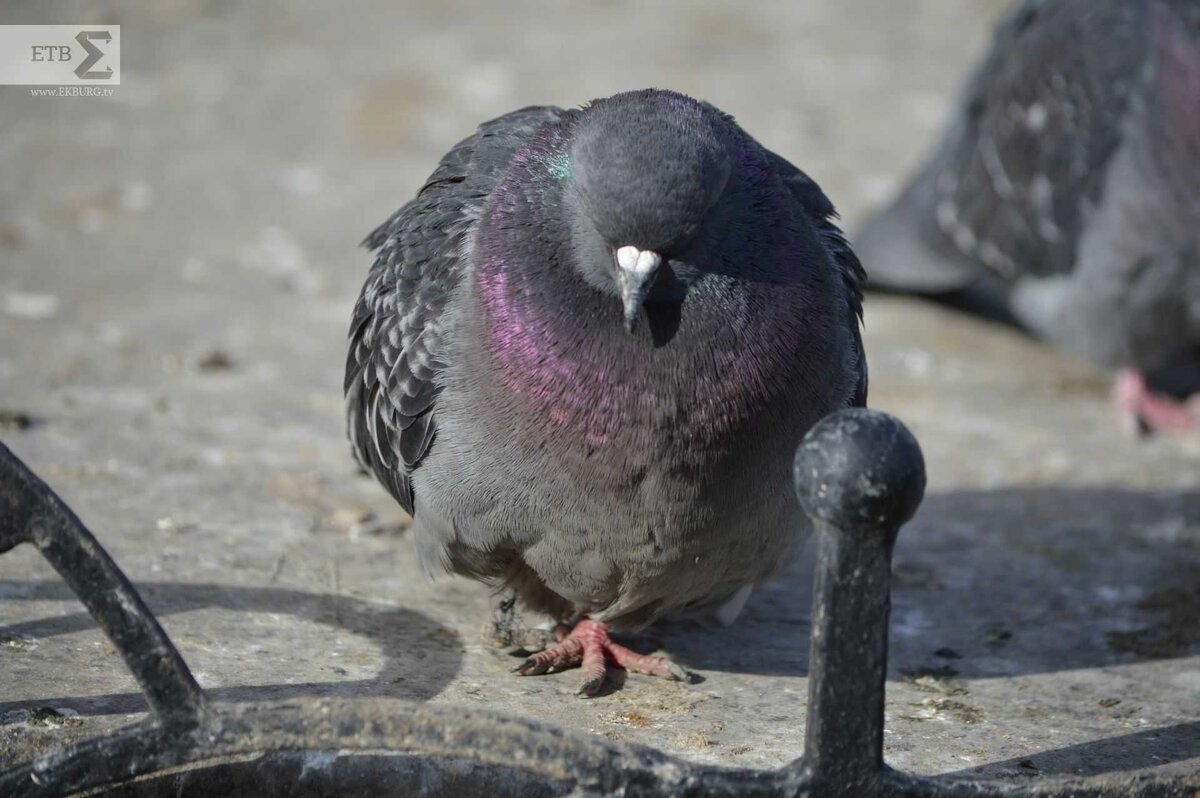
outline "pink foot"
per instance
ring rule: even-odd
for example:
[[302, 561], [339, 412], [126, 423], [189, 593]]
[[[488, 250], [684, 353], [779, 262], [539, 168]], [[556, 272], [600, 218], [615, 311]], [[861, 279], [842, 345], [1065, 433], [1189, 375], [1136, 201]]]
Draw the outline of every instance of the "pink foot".
[[1114, 401], [1124, 418], [1130, 421], [1135, 431], [1200, 431], [1200, 394], [1181, 401], [1152, 393], [1146, 383], [1144, 375], [1137, 371], [1127, 370], [1119, 373], [1114, 389]]
[[578, 695], [589, 697], [597, 695], [603, 686], [606, 673], [606, 664], [610, 662], [629, 671], [683, 681], [687, 679], [687, 672], [666, 658], [641, 655], [613, 641], [605, 623], [584, 618], [572, 629], [562, 625], [557, 629], [558, 643], [532, 655], [514, 670], [518, 675], [525, 676], [559, 671], [579, 665], [585, 678]]

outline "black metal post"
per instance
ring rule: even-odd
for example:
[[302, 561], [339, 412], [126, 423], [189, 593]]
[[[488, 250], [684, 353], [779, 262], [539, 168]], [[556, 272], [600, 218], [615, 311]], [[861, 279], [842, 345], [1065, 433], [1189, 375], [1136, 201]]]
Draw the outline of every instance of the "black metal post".
[[0, 443], [0, 554], [25, 541], [33, 544], [62, 577], [110, 639], [141, 686], [153, 713], [164, 723], [173, 725], [197, 722], [206, 702], [203, 694], [183, 660], [133, 586], [94, 537], [68, 507], [4, 445]]
[[875, 795], [881, 788], [884, 697], [887, 654], [891, 553], [899, 527], [913, 516], [923, 497], [925, 482], [924, 460], [919, 445], [902, 423], [886, 414], [864, 409], [849, 409], [828, 416], [809, 432], [796, 453], [795, 477], [798, 499], [814, 523], [818, 547], [811, 640], [808, 714], [803, 757], [798, 763], [817, 793]]

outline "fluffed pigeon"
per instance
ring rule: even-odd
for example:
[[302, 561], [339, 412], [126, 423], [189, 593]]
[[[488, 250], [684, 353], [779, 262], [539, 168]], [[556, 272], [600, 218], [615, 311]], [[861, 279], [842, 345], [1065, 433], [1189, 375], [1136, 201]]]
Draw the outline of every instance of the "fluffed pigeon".
[[421, 566], [431, 575], [452, 570], [515, 592], [524, 606], [576, 625], [518, 669], [524, 675], [583, 665], [585, 696], [600, 691], [607, 663], [677, 679], [684, 672], [664, 658], [641, 656], [611, 641], [607, 627], [641, 627], [666, 614], [735, 605], [801, 547], [807, 528], [789, 487], [791, 460], [798, 441], [814, 422], [835, 409], [866, 403], [867, 371], [860, 335], [862, 269], [834, 222], [834, 208], [812, 179], [750, 138], [727, 114], [677, 93], [648, 90], [619, 94], [574, 110], [531, 106], [486, 123], [447, 154], [416, 196], [364, 242], [378, 254], [353, 313], [346, 377], [349, 435], [355, 454], [413, 517], [412, 534]]
[[876, 286], [948, 297], [983, 312], [1008, 317], [1057, 347], [1119, 371], [1116, 400], [1127, 416], [1153, 427], [1200, 428], [1200, 399], [1182, 400], [1200, 390], [1200, 3], [1195, 0], [1031, 0], [1020, 5], [997, 29], [992, 49], [970, 80], [950, 126], [931, 157], [891, 207], [869, 223], [856, 244]]

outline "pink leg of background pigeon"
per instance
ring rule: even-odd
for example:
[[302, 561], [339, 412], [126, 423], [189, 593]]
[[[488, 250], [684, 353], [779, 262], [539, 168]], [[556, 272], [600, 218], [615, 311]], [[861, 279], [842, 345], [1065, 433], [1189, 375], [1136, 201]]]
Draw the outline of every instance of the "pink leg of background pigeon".
[[1151, 430], [1172, 431], [1200, 431], [1200, 395], [1194, 395], [1182, 401], [1159, 395], [1149, 391], [1144, 375], [1137, 371], [1128, 370], [1119, 372], [1114, 391], [1114, 400], [1122, 414], [1136, 423], [1140, 422]]
[[585, 682], [578, 693], [588, 697], [595, 696], [603, 686], [606, 670], [606, 663], [610, 662], [629, 671], [659, 676], [673, 680], [686, 680], [686, 672], [666, 658], [641, 655], [613, 641], [605, 623], [584, 618], [572, 628], [560, 626], [557, 632], [559, 642], [531, 656], [514, 670], [520, 675], [538, 675], [580, 665]]

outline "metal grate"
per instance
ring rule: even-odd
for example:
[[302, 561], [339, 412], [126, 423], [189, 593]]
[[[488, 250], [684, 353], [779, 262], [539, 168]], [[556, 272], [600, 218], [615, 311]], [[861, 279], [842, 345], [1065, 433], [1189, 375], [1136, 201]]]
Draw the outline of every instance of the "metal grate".
[[145, 721], [112, 734], [73, 745], [0, 773], [0, 796], [118, 793], [126, 795], [270, 795], [759, 796], [875, 795], [888, 796], [1200, 796], [1200, 775], [1154, 776], [1118, 773], [1084, 779], [1039, 778], [1018, 783], [909, 776], [885, 766], [882, 755], [891, 553], [899, 528], [913, 516], [924, 494], [924, 462], [917, 442], [900, 422], [879, 412], [856, 409], [832, 414], [806, 435], [795, 460], [798, 497], [817, 528], [818, 562], [814, 597], [808, 713], [803, 756], [784, 768], [762, 771], [698, 765], [646, 748], [568, 733], [544, 724], [466, 708], [426, 706], [395, 699], [303, 699], [232, 705], [210, 703], [137, 591], [74, 513], [8, 449], [0, 443], [0, 554], [21, 543], [32, 543], [61, 575], [115, 645], [142, 688], [152, 711]]

